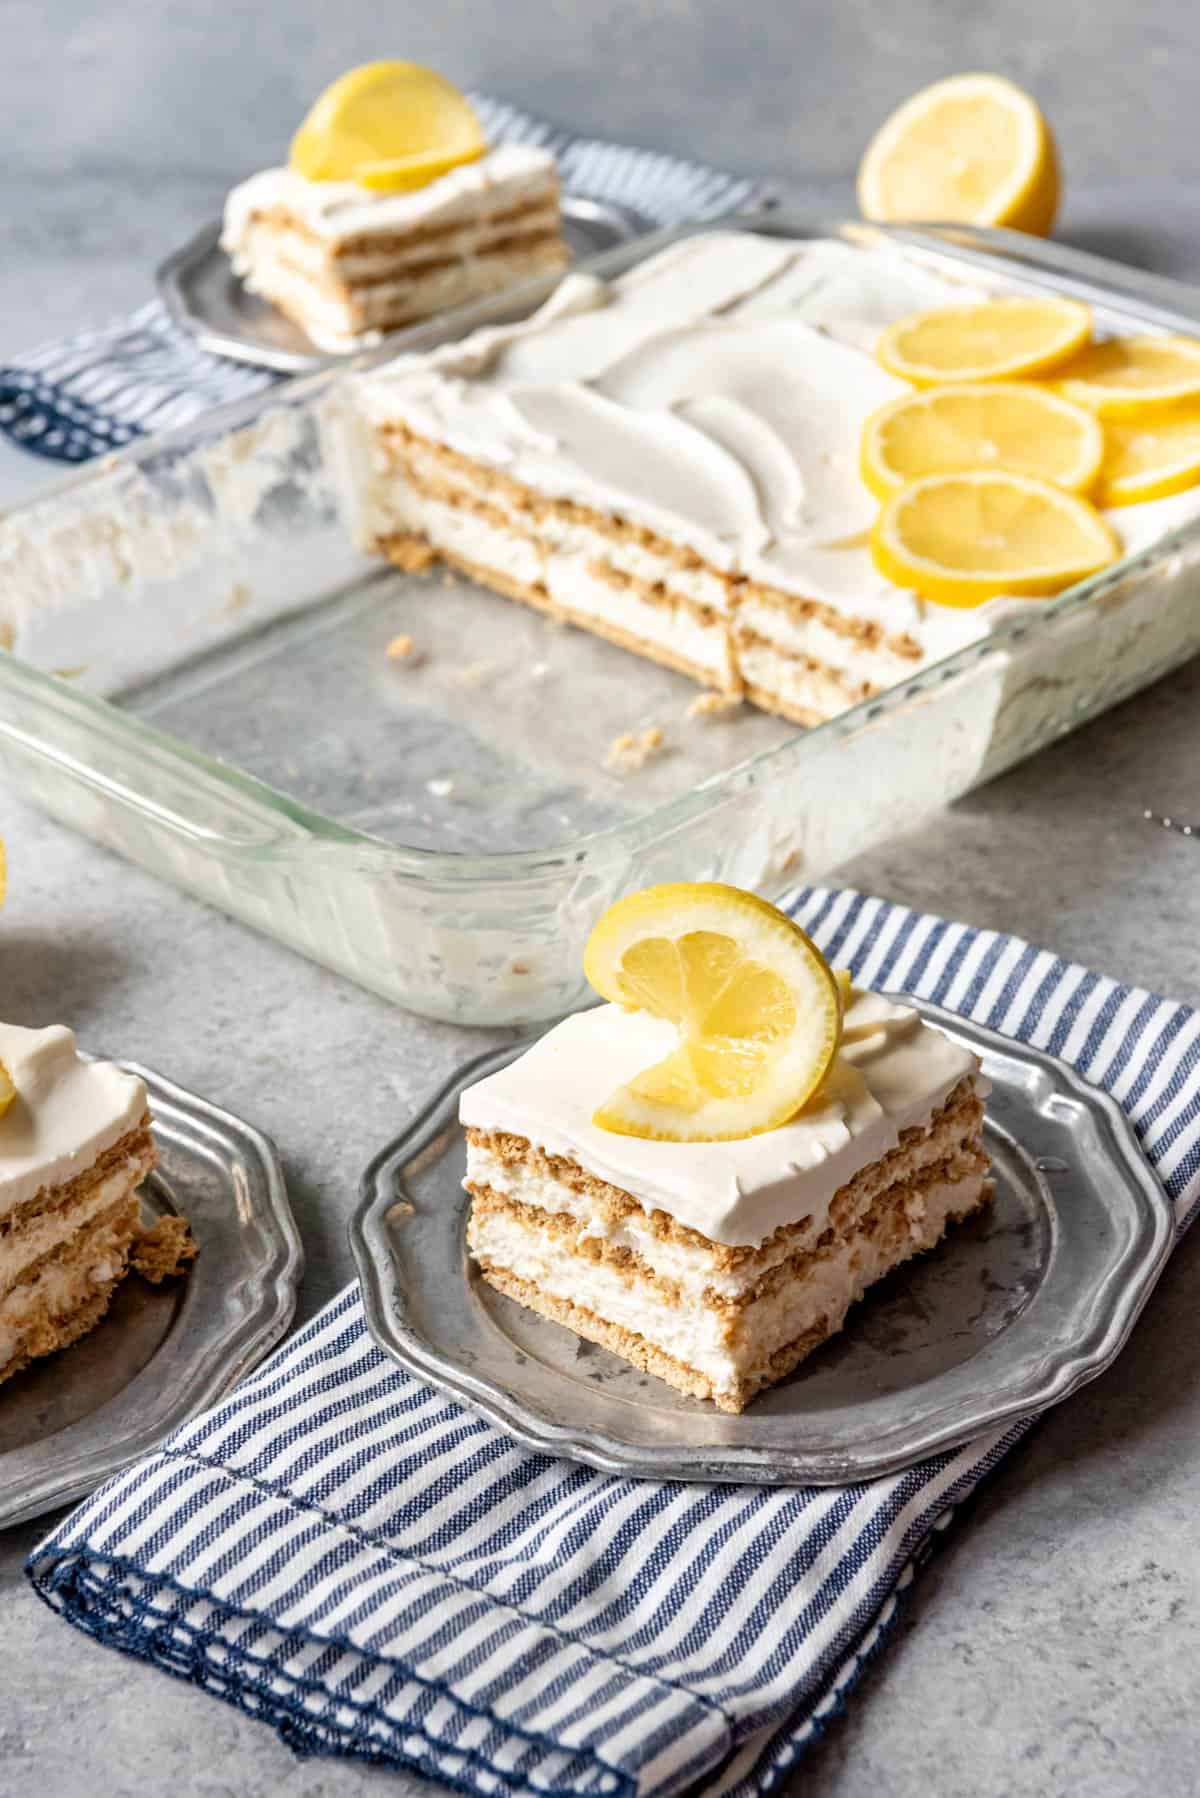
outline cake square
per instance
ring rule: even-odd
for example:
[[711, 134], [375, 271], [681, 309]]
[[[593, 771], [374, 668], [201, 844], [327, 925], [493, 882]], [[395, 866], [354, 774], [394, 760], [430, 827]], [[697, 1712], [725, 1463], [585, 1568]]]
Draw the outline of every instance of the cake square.
[[77, 1054], [73, 1032], [60, 1026], [34, 1031], [0, 1023], [0, 1066], [6, 1103], [0, 1110], [0, 1383], [32, 1362], [81, 1338], [101, 1320], [117, 1287], [133, 1265], [155, 1282], [177, 1269], [196, 1252], [183, 1219], [171, 1216], [146, 1231], [142, 1226], [138, 1189], [157, 1161], [144, 1082], [110, 1063], [87, 1061]]
[[317, 347], [337, 353], [375, 342], [383, 334], [500, 291], [532, 276], [560, 271], [570, 257], [561, 234], [559, 183], [552, 154], [531, 146], [502, 145], [412, 191], [380, 192], [351, 181], [313, 181], [288, 166], [264, 171], [235, 187], [226, 203], [221, 242], [248, 289], [266, 299], [297, 324]]
[[875, 994], [852, 992], [835, 1061], [814, 1100], [789, 1123], [759, 1135], [723, 1142], [683, 1143], [630, 1138], [596, 1127], [592, 1115], [611, 1090], [669, 1051], [675, 1032], [659, 1018], [608, 1004], [565, 1020], [513, 1063], [464, 1092], [459, 1110], [467, 1136], [468, 1245], [481, 1278], [501, 1292], [692, 1396], [736, 1414], [842, 1327], [849, 1309], [879, 1278], [937, 1243], [951, 1223], [982, 1207], [990, 1193], [982, 1131], [987, 1085], [976, 1057], [905, 1006]]

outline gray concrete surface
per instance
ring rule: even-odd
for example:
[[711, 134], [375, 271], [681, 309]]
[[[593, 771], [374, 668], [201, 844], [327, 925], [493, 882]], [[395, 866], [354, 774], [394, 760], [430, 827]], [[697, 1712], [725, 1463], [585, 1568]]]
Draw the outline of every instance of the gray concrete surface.
[[[1069, 195], [1062, 236], [1166, 272], [1200, 278], [1200, 223], [1193, 210], [1198, 22], [1188, 0], [1024, 0], [984, 11], [959, 0], [719, 5], [718, 0], [452, 0], [380, 10], [364, 0], [218, 5], [212, 0], [10, 0], [4, 5], [5, 113], [0, 128], [0, 355], [139, 301], [156, 258], [216, 207], [231, 179], [275, 154], [315, 88], [364, 55], [408, 53], [572, 123], [778, 175], [817, 208], [846, 205], [860, 145], [882, 112], [920, 82], [957, 67], [999, 67], [1030, 83], [1049, 106], [1064, 149]], [[1190, 1797], [1198, 1788], [1194, 1669], [1200, 1660], [1200, 1581], [1193, 1497], [1200, 1482], [1200, 1390], [1194, 1377], [1200, 1237], [1184, 1244], [1118, 1367], [1048, 1419], [997, 1476], [921, 1584], [896, 1640], [789, 1788], [819, 1798], [1054, 1795]], [[265, 1126], [282, 1146], [309, 1258], [301, 1311], [306, 1316], [350, 1276], [343, 1226], [360, 1165], [423, 1090], [463, 1055], [465, 1034], [408, 1018], [75, 839], [0, 792], [0, 830], [9, 838], [12, 898], [0, 924], [0, 1002], [14, 1022], [71, 1019], [89, 1043], [145, 1060]], [[1200, 666], [1192, 667], [846, 873], [855, 883], [976, 922], [1009, 928], [1117, 974], [1200, 1004], [1200, 848], [1145, 827], [1142, 805], [1200, 812]], [[338, 1798], [432, 1790], [418, 1779], [295, 1759], [261, 1725], [89, 1643], [43, 1612], [24, 1585], [20, 1563], [44, 1525], [0, 1536], [0, 1798], [145, 1798]], [[0, 448], [0, 505], [53, 476], [47, 466]], [[382, 1066], [384, 1077], [362, 1088], [363, 1063]]]

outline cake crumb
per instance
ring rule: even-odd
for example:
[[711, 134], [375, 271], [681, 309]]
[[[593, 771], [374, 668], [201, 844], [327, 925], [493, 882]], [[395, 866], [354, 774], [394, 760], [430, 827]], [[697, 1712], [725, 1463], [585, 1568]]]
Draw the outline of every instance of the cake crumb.
[[391, 639], [386, 647], [386, 656], [389, 661], [406, 664], [410, 667], [416, 667], [423, 659], [418, 651], [412, 636], [406, 633], [401, 633]]
[[231, 585], [226, 599], [225, 610], [231, 613], [241, 610], [249, 603], [252, 596], [251, 590], [248, 584], [242, 581], [234, 581]]
[[74, 681], [79, 679], [88, 672], [88, 664], [84, 663], [78, 665], [58, 667], [51, 670], [52, 675], [56, 678], [65, 681]]
[[454, 792], [454, 782], [450, 779], [441, 778], [429, 780], [426, 784], [427, 791], [434, 797], [439, 798], [449, 797]]
[[131, 1265], [146, 1281], [157, 1285], [165, 1279], [179, 1275], [200, 1250], [185, 1218], [168, 1213], [151, 1226], [142, 1228], [132, 1250]]
[[613, 740], [605, 757], [605, 767], [620, 772], [637, 772], [665, 749], [665, 738], [663, 730], [658, 725], [652, 725], [639, 732], [624, 733]]
[[521, 961], [514, 961], [511, 965], [511, 974], [521, 976], [528, 975], [531, 971], [528, 963]]
[[709, 721], [726, 717], [742, 708], [742, 699], [739, 694], [719, 691], [706, 691], [697, 695], [688, 706], [686, 715], [690, 719], [701, 719]]
[[482, 687], [490, 681], [497, 671], [496, 664], [488, 659], [467, 663], [452, 671], [449, 677], [450, 683], [456, 687], [469, 689]]

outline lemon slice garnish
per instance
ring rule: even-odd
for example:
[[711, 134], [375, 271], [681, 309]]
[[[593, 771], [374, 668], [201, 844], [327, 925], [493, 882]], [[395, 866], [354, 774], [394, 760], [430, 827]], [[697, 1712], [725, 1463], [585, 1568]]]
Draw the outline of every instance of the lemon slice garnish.
[[1093, 415], [1042, 387], [1024, 383], [960, 384], [928, 389], [900, 397], [871, 415], [863, 429], [860, 464], [863, 481], [879, 499], [886, 499], [913, 479], [973, 469], [1005, 469], [1047, 480], [1069, 491], [1085, 491], [1097, 477], [1105, 449], [1104, 434]]
[[679, 1032], [678, 1046], [670, 1055], [617, 1089], [593, 1115], [596, 1126], [619, 1134], [677, 1142], [717, 1141], [756, 1135], [788, 1121], [817, 1090], [833, 1059], [841, 1032], [842, 1004], [840, 984], [822, 955], [800, 927], [774, 906], [738, 888], [714, 883], [678, 883], [652, 887], [619, 900], [597, 922], [585, 950], [584, 971], [591, 985], [608, 1000], [671, 1021]]
[[871, 537], [871, 551], [877, 567], [889, 579], [945, 606], [970, 607], [999, 595], [1037, 597], [1055, 594], [1112, 562], [1121, 553], [1118, 538], [1092, 505], [1045, 482], [1015, 473], [976, 470], [914, 481], [884, 505]]
[[1054, 141], [1045, 120], [1032, 98], [1008, 80], [989, 74], [967, 74], [944, 79], [916, 93], [886, 120], [867, 147], [858, 174], [858, 200], [864, 218], [885, 221], [935, 221], [1007, 226], [1045, 237], [1050, 232], [1059, 201], [1059, 173]]
[[451, 169], [479, 158], [488, 148], [479, 121], [464, 96], [439, 74], [416, 63], [381, 60], [352, 69], [323, 91], [291, 142], [290, 166], [311, 181], [353, 181], [380, 191], [398, 191], [422, 186]]
[[1070, 363], [1056, 372], [1061, 392], [1072, 401], [1087, 406], [1104, 418], [1137, 419], [1150, 416], [1165, 408], [1200, 398], [1200, 340], [1166, 336], [1114, 339], [1087, 345]]
[[6, 1115], [16, 1098], [16, 1089], [4, 1063], [0, 1060], [0, 1120]]
[[1053, 371], [1073, 357], [1090, 336], [1092, 321], [1090, 309], [1080, 302], [1060, 297], [1007, 296], [967, 305], [929, 310], [906, 316], [886, 329], [876, 344], [876, 358], [887, 371], [919, 387], [979, 381], [1016, 380]]
[[1139, 421], [1110, 420], [1104, 425], [1105, 453], [1096, 500], [1105, 507], [1118, 507], [1166, 497], [1200, 484], [1200, 400]]

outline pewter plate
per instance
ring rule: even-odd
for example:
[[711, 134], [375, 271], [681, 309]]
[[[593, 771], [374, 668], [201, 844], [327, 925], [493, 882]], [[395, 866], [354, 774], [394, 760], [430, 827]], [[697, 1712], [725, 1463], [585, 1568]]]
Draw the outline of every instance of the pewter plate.
[[469, 1063], [366, 1172], [351, 1232], [370, 1326], [378, 1343], [401, 1364], [532, 1448], [625, 1475], [768, 1484], [836, 1484], [882, 1476], [1059, 1401], [1104, 1370], [1119, 1352], [1166, 1261], [1174, 1235], [1170, 1207], [1117, 1104], [1054, 1059], [919, 1001], [905, 1001], [980, 1055], [993, 1088], [987, 1130], [996, 1194], [983, 1213], [955, 1228], [938, 1248], [880, 1283], [851, 1314], [842, 1332], [737, 1418], [684, 1396], [489, 1289], [472, 1272], [465, 1249], [464, 1143], [456, 1112], [462, 1088], [512, 1059], [524, 1045], [506, 1047]]
[[122, 1063], [146, 1081], [161, 1163], [143, 1189], [144, 1213], [181, 1212], [187, 1217], [201, 1249], [185, 1278], [153, 1287], [133, 1274], [122, 1283], [104, 1320], [90, 1335], [0, 1386], [0, 1528], [77, 1499], [159, 1443], [171, 1431], [219, 1399], [279, 1341], [292, 1318], [304, 1258], [276, 1152], [269, 1140], [249, 1125], [144, 1068]]
[[[164, 261], [155, 274], [159, 292], [175, 323], [190, 332], [204, 349], [235, 360], [286, 373], [305, 372], [345, 359], [353, 351], [335, 355], [315, 347], [303, 331], [268, 302], [248, 292], [219, 243], [221, 224], [210, 223]], [[592, 256], [647, 233], [653, 227], [633, 208], [565, 193], [561, 200], [563, 235], [575, 259]], [[401, 349], [407, 332], [394, 333], [388, 341]]]

